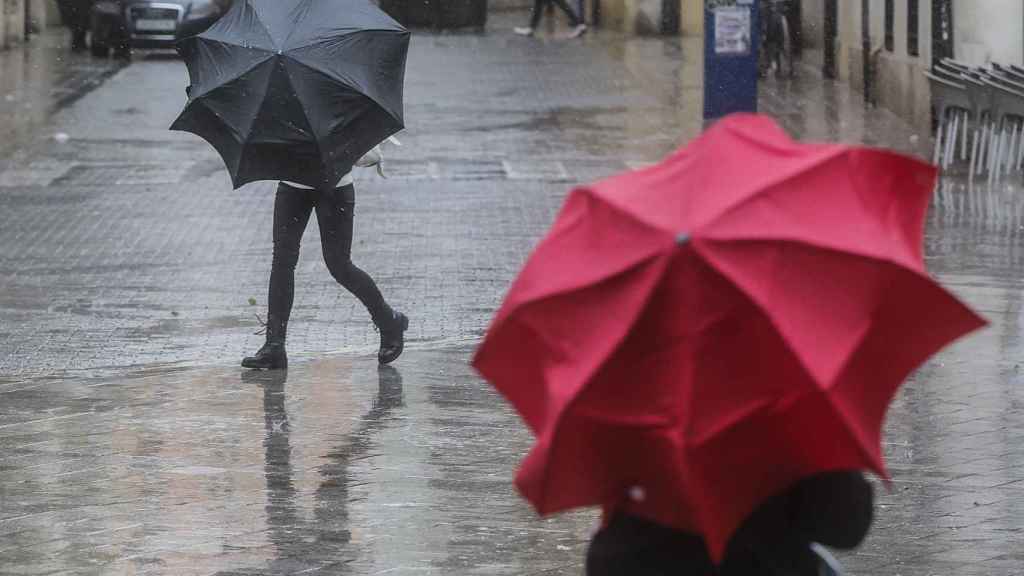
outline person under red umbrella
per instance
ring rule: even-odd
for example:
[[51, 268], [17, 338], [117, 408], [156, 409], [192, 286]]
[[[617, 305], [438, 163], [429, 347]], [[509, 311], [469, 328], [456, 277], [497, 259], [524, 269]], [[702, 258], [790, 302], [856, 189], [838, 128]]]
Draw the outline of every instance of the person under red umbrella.
[[[887, 407], [905, 379], [935, 352], [986, 323], [927, 274], [923, 256], [924, 221], [938, 175], [935, 168], [912, 158], [860, 147], [796, 143], [767, 116], [737, 115], [720, 121], [694, 142], [652, 168], [618, 175], [572, 191], [552, 228], [519, 274], [475, 356], [473, 366], [513, 404], [537, 439], [516, 476], [516, 486], [542, 516], [589, 505], [605, 508], [607, 524], [591, 546], [592, 566], [615, 566], [615, 558], [661, 554], [642, 542], [661, 539], [660, 550], [690, 549], [667, 560], [694, 564], [693, 574], [713, 573], [710, 565], [735, 574], [759, 572], [734, 566], [798, 562], [813, 542], [846, 547], [858, 544], [870, 526], [872, 498], [860, 470], [886, 477], [881, 437]], [[660, 574], [666, 563], [654, 560], [647, 574]]]

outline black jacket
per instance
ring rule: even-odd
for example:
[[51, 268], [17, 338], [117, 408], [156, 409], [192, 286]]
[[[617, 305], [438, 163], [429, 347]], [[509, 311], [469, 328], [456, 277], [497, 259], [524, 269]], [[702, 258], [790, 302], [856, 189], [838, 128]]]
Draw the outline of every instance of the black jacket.
[[732, 538], [721, 566], [714, 566], [702, 537], [627, 515], [617, 515], [593, 537], [587, 556], [587, 576], [773, 576], [814, 574], [815, 560], [810, 554], [809, 543], [814, 542], [837, 548], [852, 549], [859, 545], [869, 531], [873, 515], [873, 489], [860, 472], [835, 472], [816, 476], [802, 481], [784, 493], [769, 500], [754, 512]]

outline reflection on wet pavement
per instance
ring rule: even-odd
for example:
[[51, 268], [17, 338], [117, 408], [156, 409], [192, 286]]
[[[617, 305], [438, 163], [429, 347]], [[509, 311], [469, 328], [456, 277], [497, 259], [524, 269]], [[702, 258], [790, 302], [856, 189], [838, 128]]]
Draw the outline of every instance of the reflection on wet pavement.
[[468, 574], [572, 572], [582, 559], [575, 546], [593, 520], [586, 514], [539, 522], [511, 490], [510, 479], [517, 459], [527, 446], [527, 434], [497, 395], [469, 374], [464, 351], [410, 353], [405, 368], [376, 368], [370, 362], [339, 357], [296, 363], [289, 372], [242, 372], [232, 369], [151, 370], [118, 380], [37, 382], [3, 393], [0, 408], [0, 564], [4, 574], [356, 574], [403, 573]]
[[[545, 520], [536, 519], [510, 485], [515, 467], [530, 445], [528, 433], [503, 400], [467, 368], [470, 349], [412, 350], [396, 368], [378, 370], [371, 359], [339, 356], [296, 362], [288, 372], [242, 372], [235, 369], [154, 367], [122, 377], [87, 380], [35, 380], [8, 383], [0, 394], [0, 552], [5, 572], [19, 574], [217, 574], [221, 575], [320, 574], [578, 574], [595, 513], [586, 511]], [[843, 557], [852, 574], [932, 575], [936, 574], [1019, 575], [1024, 531], [1024, 410], [1019, 359], [1022, 298], [1011, 270], [1020, 265], [986, 246], [1018, 235], [1003, 225], [987, 233], [982, 222], [997, 222], [1007, 203], [976, 211], [949, 225], [947, 212], [968, 191], [947, 187], [953, 201], [939, 200], [930, 220], [928, 258], [941, 279], [993, 321], [992, 328], [951, 348], [915, 374], [893, 406], [885, 440], [893, 483], [890, 490], [880, 486], [876, 526], [863, 549]], [[980, 262], [995, 273], [956, 264]]]
[[118, 71], [124, 64], [118, 61], [100, 61], [81, 54], [70, 54], [66, 45], [66, 32], [62, 29], [53, 29], [33, 38], [22, 50], [0, 50], [0, 126], [4, 136], [0, 140], [0, 160], [14, 149], [21, 140], [43, 125], [54, 113], [71, 105]]

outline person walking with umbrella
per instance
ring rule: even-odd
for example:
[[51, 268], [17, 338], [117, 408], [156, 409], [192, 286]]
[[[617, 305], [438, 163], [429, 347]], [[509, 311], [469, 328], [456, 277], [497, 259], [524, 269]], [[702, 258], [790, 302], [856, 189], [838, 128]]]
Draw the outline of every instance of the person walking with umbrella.
[[569, 18], [571, 30], [568, 38], [577, 38], [585, 34], [588, 29], [580, 16], [567, 4], [566, 0], [534, 0], [529, 27], [514, 27], [514, 32], [519, 35], [526, 36], [533, 36], [539, 24], [544, 10], [548, 5], [552, 5], [556, 6], [564, 12]]
[[324, 259], [333, 278], [362, 302], [380, 333], [379, 363], [390, 364], [402, 354], [409, 317], [391, 307], [370, 275], [351, 261], [355, 199], [351, 170], [356, 164], [379, 164], [378, 145], [403, 128], [403, 83], [410, 33], [368, 0], [237, 0], [227, 14], [206, 31], [178, 45], [190, 72], [189, 103], [171, 128], [194, 133], [209, 141], [225, 160], [235, 188], [257, 180], [279, 180], [274, 207], [273, 256], [270, 279], [265, 343], [255, 354], [242, 360], [244, 368], [281, 369], [288, 367], [285, 342], [294, 295], [294, 271], [299, 255], [300, 241], [312, 213], [316, 211]]
[[517, 277], [474, 357], [473, 366], [511, 402], [537, 439], [516, 475], [516, 486], [542, 516], [589, 505], [603, 507], [608, 523], [592, 544], [588, 566], [591, 576], [693, 574], [775, 574], [814, 563], [813, 542], [841, 547], [856, 546], [870, 527], [873, 496], [860, 471], [887, 477], [881, 441], [887, 408], [907, 376], [943, 347], [986, 323], [929, 275], [924, 262], [924, 228], [938, 173], [934, 166], [886, 151], [835, 144], [806, 144], [793, 141], [770, 117], [735, 114], [716, 123], [695, 141], [652, 168], [622, 174], [572, 190], [552, 227]]

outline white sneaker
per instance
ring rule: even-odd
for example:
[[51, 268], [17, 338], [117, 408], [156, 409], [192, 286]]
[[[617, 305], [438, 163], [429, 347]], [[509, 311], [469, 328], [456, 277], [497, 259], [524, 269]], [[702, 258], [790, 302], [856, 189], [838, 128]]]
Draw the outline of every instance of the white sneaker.
[[531, 27], [517, 27], [513, 29], [514, 33], [518, 35], [530, 37], [534, 35], [534, 29]]
[[588, 28], [586, 24], [581, 24], [573, 28], [568, 37], [571, 39], [579, 38], [587, 32]]

